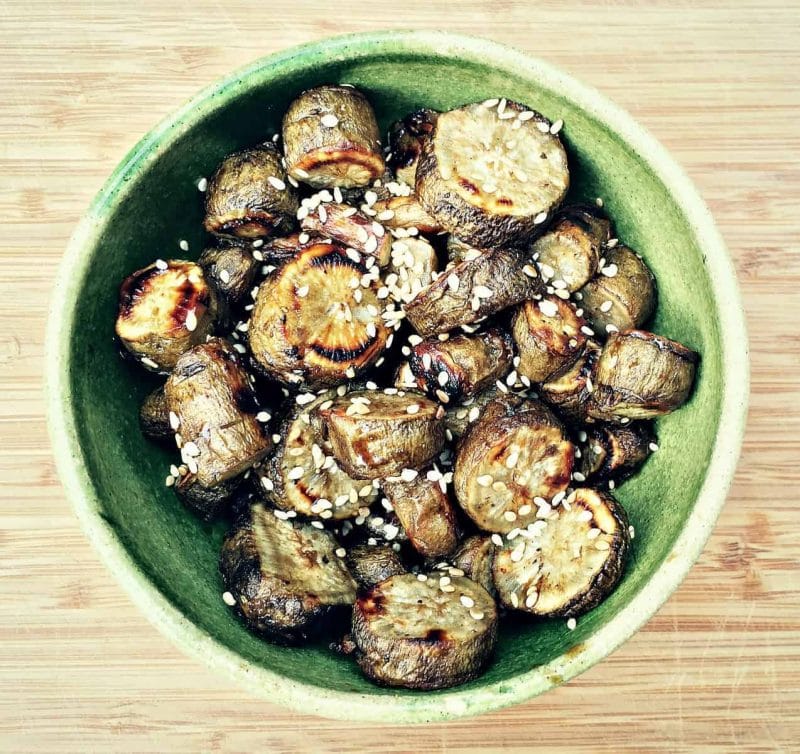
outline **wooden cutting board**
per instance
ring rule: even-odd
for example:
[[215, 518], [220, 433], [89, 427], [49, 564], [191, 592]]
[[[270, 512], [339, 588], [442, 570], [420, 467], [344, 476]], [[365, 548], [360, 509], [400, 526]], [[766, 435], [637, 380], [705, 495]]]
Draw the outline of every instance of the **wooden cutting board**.
[[[798, 574], [800, 502], [800, 333], [800, 6], [795, 2], [718, 1], [520, 2], [263, 2], [45, 2], [6, 0], [0, 8], [0, 211], [4, 239], [0, 249], [0, 676], [0, 751], [75, 752], [315, 751], [460, 752], [506, 751], [800, 751], [800, 578]], [[396, 26], [442, 29], [489, 36], [547, 59], [604, 92], [651, 130], [685, 167], [710, 205], [737, 265], [749, 322], [753, 387], [749, 425], [738, 474], [717, 530], [685, 583], [647, 627], [604, 663], [541, 699], [478, 719], [405, 731], [307, 718], [254, 699], [181, 654], [139, 614], [100, 562], [78, 527], [55, 476], [44, 424], [42, 389], [44, 320], [53, 276], [72, 227], [114, 166], [143, 133], [202, 86], [263, 54], [332, 34]]]

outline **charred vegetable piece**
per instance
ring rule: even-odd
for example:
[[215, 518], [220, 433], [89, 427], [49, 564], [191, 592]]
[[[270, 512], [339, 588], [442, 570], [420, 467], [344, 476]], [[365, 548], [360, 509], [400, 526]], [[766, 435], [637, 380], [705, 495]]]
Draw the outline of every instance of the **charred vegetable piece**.
[[493, 578], [493, 565], [495, 554], [497, 548], [489, 536], [475, 535], [464, 541], [452, 557], [453, 565], [462, 570], [467, 577], [479, 584], [491, 594], [495, 594]]
[[394, 123], [390, 128], [388, 142], [389, 149], [388, 166], [395, 174], [399, 180], [413, 186], [415, 182], [417, 165], [424, 141], [428, 138], [432, 131], [439, 113], [433, 110], [422, 108], [411, 113], [401, 120]]
[[309, 244], [310, 238], [304, 242], [300, 242], [300, 233], [293, 233], [286, 236], [267, 239], [254, 253], [259, 259], [262, 258], [267, 262], [273, 264], [281, 264], [296, 257], [305, 245]]
[[371, 207], [376, 213], [375, 218], [389, 229], [401, 229], [416, 228], [420, 233], [431, 234], [442, 232], [442, 227], [435, 218], [428, 214], [414, 194], [409, 196], [393, 196], [377, 201]]
[[198, 262], [203, 269], [207, 279], [213, 283], [217, 291], [230, 303], [236, 303], [243, 299], [250, 291], [254, 283], [259, 266], [258, 262], [254, 259], [250, 250], [242, 246], [231, 244], [208, 248], [203, 251]]
[[444, 411], [435, 403], [420, 394], [410, 392], [394, 394], [366, 390], [353, 392], [343, 397], [337, 397], [332, 406], [319, 412], [326, 426], [333, 453], [345, 471], [356, 479], [373, 479], [399, 475], [406, 469], [420, 469], [442, 450], [444, 442]]
[[330, 202], [322, 202], [302, 218], [301, 225], [305, 230], [325, 238], [330, 238], [362, 254], [374, 257], [382, 267], [388, 263], [392, 242], [391, 237], [385, 230], [384, 226], [357, 209], [342, 203]]
[[284, 383], [305, 383], [310, 386], [325, 386], [339, 383], [372, 365], [385, 349], [389, 333], [381, 315], [383, 307], [377, 296], [379, 274], [373, 265], [373, 275], [353, 251], [349, 256], [344, 247], [331, 243], [316, 243], [301, 250], [298, 256], [270, 275], [261, 283], [249, 327], [249, 343], [255, 359], [270, 376]]
[[498, 597], [503, 605], [539, 616], [568, 618], [582, 615], [596, 606], [613, 591], [622, 576], [630, 541], [628, 520], [622, 507], [610, 496], [594, 490], [582, 488], [574, 491], [568, 498], [569, 510], [562, 506], [537, 522], [525, 532], [529, 536], [519, 536], [505, 545], [495, 556], [493, 571]]
[[396, 301], [409, 302], [427, 286], [432, 282], [433, 275], [438, 268], [438, 260], [435, 250], [426, 239], [412, 237], [394, 241], [391, 247], [391, 261], [385, 281], [390, 296]]
[[146, 396], [140, 407], [139, 416], [140, 427], [143, 435], [149, 439], [159, 441], [168, 440], [172, 441], [174, 433], [170, 425], [169, 412], [166, 401], [164, 386], [160, 386]]
[[510, 371], [514, 352], [510, 337], [496, 327], [473, 335], [454, 335], [444, 342], [434, 338], [423, 341], [412, 348], [409, 363], [419, 387], [445, 404], [477, 394]]
[[455, 686], [477, 676], [486, 664], [496, 642], [497, 612], [493, 599], [481, 586], [464, 577], [439, 577], [435, 574], [428, 575], [424, 582], [411, 573], [392, 577], [359, 596], [354, 607], [352, 636], [357, 646], [356, 657], [361, 668], [368, 677], [384, 685], [429, 690]]
[[383, 545], [357, 545], [347, 550], [346, 561], [347, 567], [360, 588], [369, 589], [381, 582], [391, 577], [406, 573], [406, 569], [397, 553], [390, 547]]
[[621, 245], [605, 251], [605, 263], [599, 274], [587, 283], [581, 291], [582, 298], [581, 303], [587, 318], [596, 332], [603, 334], [640, 327], [649, 319], [655, 307], [655, 281], [648, 267], [630, 248]]
[[220, 569], [225, 587], [232, 597], [236, 611], [244, 620], [250, 630], [276, 640], [295, 643], [317, 635], [347, 612], [355, 597], [356, 586], [341, 558], [336, 555], [339, 545], [330, 533], [310, 526], [280, 520], [262, 504], [254, 504], [225, 537], [220, 560]]
[[473, 397], [467, 399], [461, 404], [449, 405], [445, 417], [446, 428], [451, 432], [454, 438], [459, 438], [464, 435], [471, 424], [478, 420], [486, 406], [495, 401], [506, 404], [513, 409], [527, 402], [524, 397], [516, 393], [506, 392], [501, 391], [495, 384]]
[[207, 522], [217, 519], [227, 506], [242, 481], [239, 477], [222, 482], [212, 487], [207, 487], [199, 483], [195, 474], [189, 473], [182, 475], [175, 486], [175, 491], [178, 498], [188, 509], [202, 520]]
[[488, 251], [469, 261], [464, 261], [444, 271], [433, 283], [423, 290], [405, 307], [408, 319], [420, 335], [424, 337], [451, 330], [460, 325], [470, 324], [482, 318], [536, 296], [541, 291], [541, 281], [524, 255], [519, 251], [508, 249], [498, 249]]
[[420, 474], [410, 481], [394, 478], [384, 480], [382, 484], [383, 491], [393, 507], [412, 545], [419, 553], [428, 558], [440, 559], [452, 553], [458, 544], [459, 530], [455, 511], [445, 491], [437, 480], [427, 478], [424, 474]]
[[272, 143], [266, 143], [236, 152], [225, 158], [209, 182], [206, 194], [206, 213], [204, 225], [208, 232], [218, 236], [240, 239], [255, 239], [291, 230], [298, 207], [297, 191], [288, 183], [278, 150]]
[[679, 343], [646, 331], [631, 330], [610, 336], [597, 362], [590, 413], [592, 417], [626, 423], [630, 420], [652, 418], [674, 411], [688, 399], [693, 385], [698, 354]]
[[296, 179], [318, 188], [342, 187], [347, 188], [367, 186], [384, 174], [385, 166], [380, 147], [380, 136], [374, 112], [366, 97], [358, 90], [349, 86], [325, 85], [301, 93], [290, 105], [283, 119], [283, 140], [288, 173]]
[[174, 367], [180, 355], [197, 343], [204, 341], [212, 329], [217, 307], [215, 296], [204, 277], [202, 268], [193, 262], [178, 260], [160, 261], [135, 272], [123, 281], [120, 290], [116, 333], [124, 347], [130, 352], [147, 368], [154, 371], [168, 371]]
[[431, 135], [424, 143], [416, 173], [416, 193], [425, 209], [447, 230], [467, 242], [483, 248], [522, 243], [531, 238], [562, 201], [570, 184], [566, 153], [558, 136], [550, 133], [550, 123], [542, 115], [504, 98], [494, 105], [472, 104], [439, 115]]
[[[310, 394], [301, 394], [303, 406], [293, 401], [286, 412], [278, 431], [282, 439], [271, 456], [265, 461], [261, 482], [268, 500], [283, 511], [293, 510], [302, 515], [337, 520], [358, 516], [359, 508], [370, 505], [378, 496], [378, 491], [371, 483], [353, 479], [344, 472], [331, 454], [331, 446], [323, 436], [321, 423], [314, 418], [319, 407], [330, 407], [337, 392], [330, 390], [316, 397]], [[304, 402], [307, 395], [311, 403]]]
[[264, 457], [273, 445], [265, 423], [259, 420], [260, 408], [248, 375], [243, 368], [235, 351], [223, 340], [215, 338], [195, 347], [180, 357], [165, 386], [165, 392], [168, 409], [177, 416], [176, 440], [179, 434], [182, 459], [202, 486], [211, 487], [241, 474]]
[[647, 460], [656, 439], [651, 427], [647, 423], [638, 422], [623, 426], [606, 425], [594, 427], [588, 430], [586, 441], [580, 444], [581, 455], [578, 469], [587, 481], [605, 481], [611, 479], [621, 481], [635, 472]]
[[567, 369], [580, 355], [585, 347], [586, 335], [581, 329], [587, 325], [570, 303], [555, 296], [545, 296], [539, 301], [529, 300], [519, 306], [512, 318], [512, 333], [520, 358], [517, 371], [533, 382], [543, 382]]
[[536, 520], [538, 509], [567, 488], [573, 470], [574, 447], [566, 437], [562, 426], [553, 414], [541, 404], [530, 402], [517, 409], [494, 402], [487, 406], [479, 420], [472, 425], [459, 446], [454, 471], [454, 488], [459, 503], [475, 524], [485, 531], [504, 532], [523, 527]]
[[594, 386], [592, 380], [601, 349], [593, 340], [587, 340], [583, 354], [565, 371], [540, 385], [538, 391], [541, 399], [556, 409], [560, 416], [573, 422], [589, 422], [593, 421], [589, 415], [591, 396]]
[[579, 205], [561, 209], [548, 231], [536, 240], [532, 248], [543, 277], [548, 282], [555, 283], [562, 282], [567, 290], [571, 292], [578, 290], [590, 280], [596, 273], [603, 244], [609, 239], [610, 223], [597, 207]]

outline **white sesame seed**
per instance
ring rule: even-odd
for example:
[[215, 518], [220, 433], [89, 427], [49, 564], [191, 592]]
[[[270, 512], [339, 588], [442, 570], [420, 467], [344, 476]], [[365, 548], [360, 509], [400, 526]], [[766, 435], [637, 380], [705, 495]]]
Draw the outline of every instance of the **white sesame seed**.
[[497, 535], [496, 533], [491, 535], [491, 539], [492, 543], [499, 547], [503, 547], [503, 542], [502, 538], [498, 533]]
[[428, 579], [427, 575], [423, 574], [417, 574], [417, 579], [421, 582], [426, 582]]
[[585, 482], [586, 478], [584, 474], [578, 471], [574, 471], [572, 475], [572, 478], [576, 481], [581, 482]]
[[189, 246], [188, 242], [184, 239], [180, 240], [179, 245], [180, 249], [184, 251], [188, 251], [189, 250]]
[[418, 470], [408, 468], [404, 468], [401, 472], [400, 476], [402, 480], [406, 482], [410, 482], [417, 478], [418, 474]]
[[231, 592], [225, 591], [222, 595], [223, 602], [227, 605], [231, 607], [236, 606], [236, 601], [234, 597]]
[[473, 288], [473, 292], [477, 298], [489, 298], [494, 295], [494, 291], [486, 286], [478, 285]]
[[412, 415], [418, 413], [420, 409], [420, 405], [415, 403], [412, 403], [406, 407], [406, 411], [407, 413]]
[[651, 452], [657, 452], [659, 449], [659, 445], [654, 442], [650, 442], [648, 446]]
[[475, 603], [473, 599], [467, 595], [460, 595], [460, 601], [463, 606], [467, 608], [471, 608], [474, 607]]
[[507, 457], [505, 464], [506, 468], [511, 469], [515, 468], [518, 462], [519, 458], [519, 453], [513, 452]]
[[267, 179], [270, 184], [271, 185], [278, 190], [286, 190], [286, 184], [280, 179], [274, 176], [269, 176]]
[[547, 212], [539, 212], [534, 218], [534, 224], [536, 225], [544, 223], [548, 218]]
[[321, 125], [327, 128], [332, 128], [338, 125], [339, 119], [335, 115], [331, 113], [327, 113], [321, 117], [320, 121]]
[[595, 544], [595, 549], [602, 551], [606, 551], [610, 549], [610, 546], [608, 542], [604, 540], [598, 540]]
[[517, 514], [513, 511], [504, 511], [503, 517], [506, 521], [511, 522], [515, 521], [517, 517]]
[[563, 120], [558, 118], [550, 127], [550, 134], [555, 135], [559, 133], [563, 126]]
[[490, 487], [493, 481], [493, 476], [486, 474], [488, 475], [482, 475], [477, 477], [476, 481], [479, 485], [483, 487]]
[[611, 480], [609, 480], [608, 484], [609, 490], [611, 490], [615, 489], [616, 483], [613, 479]]
[[484, 618], [484, 614], [482, 611], [475, 609], [471, 609], [470, 612], [470, 616], [475, 620], [481, 620]]
[[605, 328], [607, 333], [612, 334], [610, 333], [615, 333], [619, 332], [619, 328], [615, 325], [612, 323], [608, 323]]
[[495, 108], [493, 107], [497, 106], [500, 100], [497, 98], [491, 98], [486, 100], [481, 104], [488, 109]]
[[549, 300], [545, 299], [538, 303], [538, 307], [541, 313], [548, 317], [556, 317], [558, 314], [558, 306], [553, 302]]
[[293, 481], [298, 480], [304, 476], [305, 470], [303, 466], [295, 466], [289, 471], [287, 475], [289, 480]]
[[515, 609], [519, 607], [519, 599], [517, 595], [517, 594], [512, 592], [510, 595], [509, 599], [511, 603], [512, 607], [516, 608]]
[[601, 274], [607, 277], [613, 277], [617, 275], [618, 269], [617, 265], [612, 263], [612, 264], [607, 265], [600, 270]]
[[185, 320], [185, 326], [187, 330], [191, 332], [195, 330], [198, 323], [194, 308], [187, 313]]
[[581, 332], [586, 335], [591, 337], [595, 335], [594, 330], [587, 326], [585, 325], [581, 327]]
[[155, 267], [159, 270], [163, 271], [168, 269], [168, 265], [167, 262], [162, 259], [157, 259], [155, 262]]
[[575, 630], [577, 623], [575, 618], [569, 618], [567, 621], [567, 627], [570, 631]]
[[628, 530], [630, 538], [630, 539], [634, 539], [635, 535], [635, 530], [633, 525], [629, 525]]

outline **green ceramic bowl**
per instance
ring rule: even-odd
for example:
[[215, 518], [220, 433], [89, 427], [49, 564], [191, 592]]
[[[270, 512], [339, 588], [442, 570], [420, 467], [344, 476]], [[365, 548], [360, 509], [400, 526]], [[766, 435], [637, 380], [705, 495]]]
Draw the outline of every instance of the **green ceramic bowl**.
[[[690, 182], [657, 142], [601, 95], [538, 60], [488, 41], [432, 32], [390, 32], [334, 38], [283, 52], [261, 60], [205, 90], [144, 137], [113, 172], [74, 233], [61, 268], [50, 315], [47, 362], [51, 435], [61, 477], [85, 530], [106, 563], [148, 617], [180, 647], [271, 702], [330, 717], [391, 722], [422, 722], [478, 714], [535, 696], [591, 667], [631, 636], [674, 591], [700, 553], [725, 500], [741, 442], [748, 390], [748, 365], [743, 314], [732, 265], [708, 211]], [[154, 379], [119, 360], [112, 337], [118, 286], [123, 276], [157, 258], [197, 256], [203, 246], [201, 196], [195, 186], [230, 150], [258, 142], [277, 128], [287, 103], [302, 89], [325, 82], [351, 82], [367, 91], [382, 125], [421, 105], [442, 109], [499, 95], [519, 100], [554, 119], [563, 118], [575, 199], [602, 197], [622, 239], [642, 254], [658, 279], [659, 305], [653, 328], [703, 354], [696, 390], [688, 406], [658, 422], [660, 450], [618, 493], [636, 529], [632, 558], [621, 585], [608, 600], [568, 631], [563, 620], [502, 628], [495, 659], [484, 676], [455, 689], [426, 693], [380, 689], [363, 679], [353, 661], [334, 655], [323, 644], [294, 649], [275, 646], [251, 636], [223, 604], [216, 560], [224, 527], [203, 525], [184, 510], [163, 483], [172, 457], [145, 440], [137, 427], [137, 408]], [[190, 253], [179, 252], [179, 239], [188, 239]]]

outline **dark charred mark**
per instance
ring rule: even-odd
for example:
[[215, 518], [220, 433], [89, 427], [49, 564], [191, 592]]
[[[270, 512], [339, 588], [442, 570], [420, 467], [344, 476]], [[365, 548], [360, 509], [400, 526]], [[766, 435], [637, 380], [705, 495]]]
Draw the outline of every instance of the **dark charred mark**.
[[124, 317], [129, 317], [137, 301], [144, 295], [151, 284], [152, 279], [163, 272], [153, 265], [151, 266], [135, 272], [126, 278], [123, 282], [120, 288], [119, 309], [119, 314]]
[[496, 199], [496, 203], [500, 205], [507, 206], [512, 206], [514, 201], [507, 197], [501, 196]]
[[478, 187], [473, 183], [467, 179], [459, 176], [458, 180], [458, 184], [467, 191], [473, 194], [479, 193]]
[[319, 343], [311, 343], [310, 348], [312, 351], [334, 363], [344, 363], [356, 360], [366, 352], [372, 346], [374, 339], [368, 339], [355, 348], [341, 348], [343, 347], [330, 348]]
[[310, 266], [319, 268], [332, 267], [347, 267], [356, 271], [363, 275], [367, 272], [367, 268], [362, 264], [350, 259], [342, 249], [331, 244], [324, 244], [331, 249], [326, 253], [313, 257], [310, 261]]

